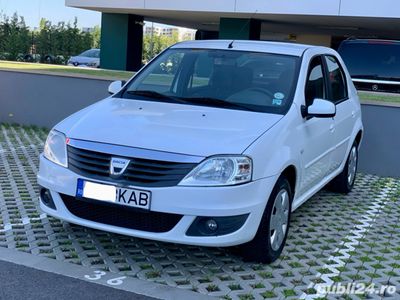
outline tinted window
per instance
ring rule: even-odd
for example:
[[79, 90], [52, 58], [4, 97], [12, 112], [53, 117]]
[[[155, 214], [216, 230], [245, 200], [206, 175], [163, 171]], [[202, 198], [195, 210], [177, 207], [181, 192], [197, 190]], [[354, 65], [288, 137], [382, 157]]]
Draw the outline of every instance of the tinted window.
[[386, 41], [378, 42], [369, 42], [344, 42], [339, 49], [339, 51], [352, 77], [356, 78], [375, 79], [400, 79], [400, 43], [384, 42]]
[[314, 99], [318, 98], [321, 99], [326, 99], [326, 93], [324, 81], [323, 71], [322, 60], [320, 56], [313, 58], [310, 64], [308, 77], [306, 82], [305, 95], [306, 105], [308, 106], [312, 104]]
[[328, 71], [328, 85], [329, 83], [331, 93], [330, 98], [334, 103], [338, 102], [347, 98], [347, 87], [344, 73], [339, 64], [336, 58], [332, 56], [326, 56], [325, 58]]
[[100, 50], [91, 49], [93, 50], [88, 50], [80, 54], [79, 56], [94, 58], [99, 58], [100, 54]]
[[189, 49], [170, 49], [158, 57], [139, 74], [135, 78], [120, 96], [127, 98], [154, 101], [173, 101], [185, 104], [200, 105], [274, 113], [284, 113], [292, 103], [295, 85], [297, 81], [299, 57], [291, 56], [253, 52], [225, 50]]

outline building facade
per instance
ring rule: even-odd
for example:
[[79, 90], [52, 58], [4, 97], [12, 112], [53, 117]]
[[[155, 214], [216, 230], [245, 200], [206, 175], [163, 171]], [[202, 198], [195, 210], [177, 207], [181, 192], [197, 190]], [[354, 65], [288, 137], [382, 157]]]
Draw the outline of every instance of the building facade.
[[[143, 32], [143, 20], [196, 29], [198, 39], [214, 38], [237, 39], [285, 40], [336, 47], [344, 39], [350, 37], [358, 37], [400, 39], [400, 2], [396, 0], [280, 0], [204, 0], [200, 1], [190, 0], [76, 0], [66, 0], [66, 6], [94, 10], [102, 12], [102, 31], [103, 36], [102, 49], [102, 66], [107, 68], [126, 69], [133, 70], [138, 68], [141, 63], [138, 57], [132, 58], [132, 48], [139, 49], [134, 53], [138, 55]], [[119, 59], [114, 58], [115, 53], [119, 53]], [[112, 49], [109, 43], [114, 43]]]

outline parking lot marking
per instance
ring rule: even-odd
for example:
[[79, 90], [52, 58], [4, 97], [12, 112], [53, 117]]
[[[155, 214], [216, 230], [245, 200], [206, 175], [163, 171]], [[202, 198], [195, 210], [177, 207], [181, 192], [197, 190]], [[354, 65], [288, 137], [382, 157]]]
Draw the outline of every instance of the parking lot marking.
[[351, 257], [350, 252], [356, 249], [353, 247], [361, 243], [360, 241], [375, 222], [378, 216], [389, 199], [389, 195], [392, 189], [393, 180], [390, 180], [387, 187], [382, 190], [381, 195], [377, 196], [374, 201], [370, 205], [370, 207], [361, 218], [361, 224], [357, 224], [342, 241], [340, 244], [343, 247], [336, 248], [332, 253], [340, 253], [342, 256], [330, 256], [326, 261], [333, 261], [337, 264], [325, 264], [322, 269], [328, 269], [333, 272], [326, 274], [318, 273], [315, 277], [320, 278], [325, 282], [316, 284], [310, 283], [308, 288], [313, 288], [318, 292], [312, 296], [305, 293], [302, 294], [301, 299], [312, 299], [324, 297], [328, 294], [329, 288], [335, 285], [335, 281], [331, 278], [337, 276], [341, 273], [338, 268], [346, 266], [346, 261], [343, 260]]

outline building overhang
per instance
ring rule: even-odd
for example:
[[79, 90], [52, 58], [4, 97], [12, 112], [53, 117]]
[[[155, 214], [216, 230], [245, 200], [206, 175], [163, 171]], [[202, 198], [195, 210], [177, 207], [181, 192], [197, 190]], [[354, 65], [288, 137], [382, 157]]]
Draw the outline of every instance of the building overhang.
[[347, 35], [376, 37], [399, 38], [400, 18], [400, 2], [396, 0], [381, 0], [379, 5], [373, 0], [295, 0], [268, 1], [264, 0], [204, 0], [200, 1], [186, 0], [172, 0], [168, 1], [156, 0], [66, 0], [67, 6], [109, 13], [130, 14], [144, 16], [144, 20], [197, 29], [217, 31], [219, 27], [220, 18], [224, 17], [231, 18], [255, 18], [263, 21], [263, 31], [276, 32], [289, 32], [294, 29], [298, 32], [307, 33], [337, 35]]

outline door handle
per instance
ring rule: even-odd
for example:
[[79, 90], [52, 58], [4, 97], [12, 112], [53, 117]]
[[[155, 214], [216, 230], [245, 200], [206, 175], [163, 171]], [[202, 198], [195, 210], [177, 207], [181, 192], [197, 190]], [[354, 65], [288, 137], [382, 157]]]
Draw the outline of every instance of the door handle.
[[355, 116], [355, 111], [353, 111], [351, 113], [353, 119]]
[[331, 131], [329, 132], [334, 132], [335, 130], [335, 125], [333, 124], [331, 124], [329, 130]]

